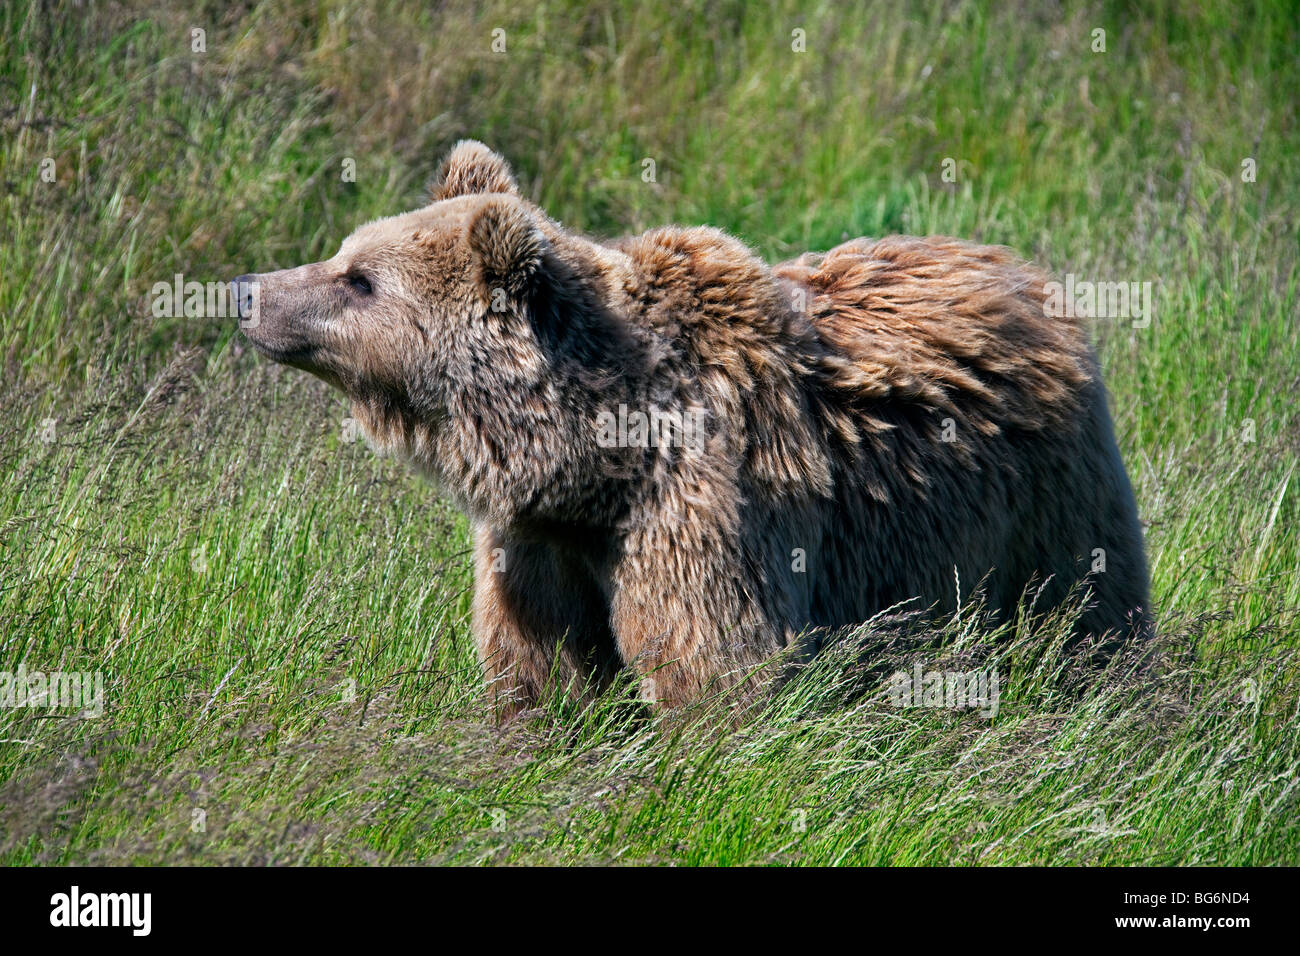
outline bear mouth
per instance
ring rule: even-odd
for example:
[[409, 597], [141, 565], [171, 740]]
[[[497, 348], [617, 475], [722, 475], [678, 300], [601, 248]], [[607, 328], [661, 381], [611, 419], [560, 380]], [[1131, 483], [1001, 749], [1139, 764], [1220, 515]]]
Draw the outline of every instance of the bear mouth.
[[245, 337], [259, 353], [275, 362], [313, 373], [320, 373], [321, 367], [318, 358], [319, 351], [315, 346], [307, 345], [283, 347], [261, 341], [245, 333]]
[[333, 387], [346, 392], [341, 378], [327, 367], [322, 360], [322, 352], [317, 346], [305, 345], [286, 348], [258, 341], [245, 333], [245, 336], [259, 353], [277, 363], [302, 370], [311, 374]]
[[306, 345], [290, 347], [283, 347], [269, 343], [249, 334], [249, 330], [243, 329], [243, 335], [259, 353], [279, 363], [311, 370], [312, 360], [317, 350], [314, 346]]

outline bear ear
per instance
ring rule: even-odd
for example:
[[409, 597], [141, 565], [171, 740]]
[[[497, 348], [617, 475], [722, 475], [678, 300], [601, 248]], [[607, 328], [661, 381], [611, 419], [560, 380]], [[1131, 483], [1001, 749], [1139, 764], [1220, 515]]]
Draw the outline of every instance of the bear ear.
[[483, 280], [489, 289], [503, 289], [510, 295], [518, 295], [533, 281], [539, 272], [547, 242], [531, 215], [517, 202], [503, 197], [488, 199], [472, 217], [468, 230], [468, 244], [480, 264]]
[[441, 166], [430, 187], [431, 202], [466, 195], [484, 193], [495, 193], [518, 194], [517, 184], [506, 161], [479, 141], [466, 139], [457, 143], [442, 162]]

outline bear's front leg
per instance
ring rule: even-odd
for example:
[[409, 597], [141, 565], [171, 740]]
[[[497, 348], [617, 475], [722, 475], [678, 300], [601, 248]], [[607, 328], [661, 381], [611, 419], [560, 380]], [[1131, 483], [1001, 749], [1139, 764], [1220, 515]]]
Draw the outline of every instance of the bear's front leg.
[[559, 690], [588, 700], [612, 679], [617, 661], [603, 598], [582, 565], [559, 547], [542, 542], [516, 540], [483, 525], [475, 528], [475, 577], [472, 626], [478, 653], [498, 717], [505, 720], [540, 703], [553, 691]]
[[759, 686], [756, 670], [783, 645], [782, 630], [771, 621], [755, 597], [760, 582], [748, 578], [739, 540], [720, 522], [698, 513], [684, 520], [668, 511], [639, 520], [625, 542], [622, 559], [615, 570], [611, 620], [621, 659], [638, 670], [642, 680], [641, 696], [657, 706], [678, 707], [707, 693], [730, 689], [743, 681]]

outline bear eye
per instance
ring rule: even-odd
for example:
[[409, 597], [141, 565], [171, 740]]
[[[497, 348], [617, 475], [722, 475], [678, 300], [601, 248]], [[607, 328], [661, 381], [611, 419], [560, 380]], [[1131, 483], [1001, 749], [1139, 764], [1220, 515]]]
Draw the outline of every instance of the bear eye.
[[347, 281], [352, 288], [363, 294], [368, 295], [372, 294], [373, 290], [370, 280], [366, 275], [359, 273], [351, 273], [346, 276]]

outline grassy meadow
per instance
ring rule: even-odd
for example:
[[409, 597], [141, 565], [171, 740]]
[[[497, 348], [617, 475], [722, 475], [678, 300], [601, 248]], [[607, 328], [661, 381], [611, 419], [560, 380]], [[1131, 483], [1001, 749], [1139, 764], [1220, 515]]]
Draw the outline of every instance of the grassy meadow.
[[[10, 864], [624, 863], [731, 864], [1300, 864], [1300, 15], [1291, 3], [1150, 2], [857, 4], [622, 0], [406, 4], [293, 0], [179, 5], [0, 1], [0, 671], [99, 672], [105, 685], [100, 717], [47, 707], [0, 708], [0, 860]], [[1095, 320], [1119, 440], [1146, 529], [1161, 666], [1141, 672], [1127, 656], [1083, 686], [1061, 652], [1065, 615], [989, 634], [974, 607], [929, 633], [887, 617], [828, 653], [736, 729], [724, 729], [709, 710], [649, 719], [627, 704], [633, 685], [581, 713], [565, 700], [502, 728], [489, 716], [468, 628], [470, 572], [466, 522], [427, 484], [352, 438], [346, 403], [321, 382], [253, 355], [230, 320], [154, 317], [150, 290], [178, 274], [203, 282], [325, 258], [362, 221], [416, 207], [443, 151], [470, 135], [508, 156], [526, 193], [569, 227], [608, 237], [671, 222], [715, 225], [741, 236], [771, 262], [859, 235], [944, 233], [1009, 246], [1061, 276], [1153, 284], [1151, 321]], [[998, 713], [895, 707], [879, 692], [885, 676], [916, 664], [995, 669], [1004, 681]]]

